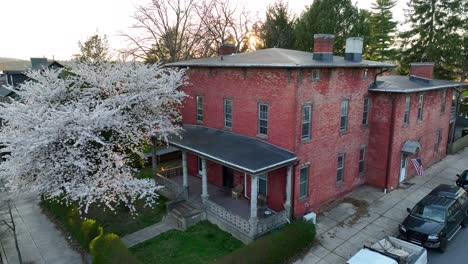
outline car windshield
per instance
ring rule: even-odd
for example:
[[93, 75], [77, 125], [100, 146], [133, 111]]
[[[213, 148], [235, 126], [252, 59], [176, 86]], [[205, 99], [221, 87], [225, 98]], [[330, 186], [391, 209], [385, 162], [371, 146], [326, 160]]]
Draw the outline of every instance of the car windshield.
[[445, 211], [443, 208], [437, 207], [430, 205], [417, 205], [413, 208], [412, 213], [412, 215], [425, 219], [438, 222], [444, 222], [445, 220]]

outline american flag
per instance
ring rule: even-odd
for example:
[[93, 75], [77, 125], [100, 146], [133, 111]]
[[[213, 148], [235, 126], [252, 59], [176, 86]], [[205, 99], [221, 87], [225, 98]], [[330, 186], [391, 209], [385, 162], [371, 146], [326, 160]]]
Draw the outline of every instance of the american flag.
[[412, 161], [412, 162], [414, 166], [418, 176], [423, 176], [424, 172], [422, 164], [422, 162], [421, 158], [415, 158], [410, 160]]

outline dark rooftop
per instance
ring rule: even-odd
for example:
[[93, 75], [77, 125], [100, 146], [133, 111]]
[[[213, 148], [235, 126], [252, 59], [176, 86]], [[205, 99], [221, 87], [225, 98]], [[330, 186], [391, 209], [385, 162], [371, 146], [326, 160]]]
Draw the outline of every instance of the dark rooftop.
[[297, 158], [293, 153], [258, 139], [220, 130], [200, 126], [184, 125], [184, 129], [181, 134], [181, 138], [177, 136], [172, 136], [169, 140], [169, 144], [178, 148], [189, 151], [206, 158], [244, 172], [251, 174], [257, 174], [266, 172], [293, 163]]
[[416, 77], [412, 76], [403, 76], [393, 75], [391, 76], [386, 76], [378, 77], [376, 87], [371, 87], [369, 91], [389, 92], [402, 93], [407, 93], [440, 89], [450, 88], [455, 87], [464, 86], [468, 85], [468, 83], [464, 83], [442, 80], [430, 80]]
[[452, 185], [441, 184], [435, 188], [431, 191], [429, 195], [433, 195], [447, 197], [452, 199], [456, 199], [460, 194], [462, 192], [464, 192], [464, 190], [458, 186]]
[[259, 68], [268, 67], [293, 68], [324, 67], [396, 67], [394, 64], [363, 60], [360, 62], [356, 62], [344, 60], [344, 57], [334, 56], [332, 61], [327, 62], [315, 60], [313, 60], [313, 53], [301, 51], [277, 48], [270, 48], [268, 49], [263, 49], [251, 52], [247, 52], [229, 55], [183, 61], [166, 64], [166, 66], [173, 67], [255, 67]]

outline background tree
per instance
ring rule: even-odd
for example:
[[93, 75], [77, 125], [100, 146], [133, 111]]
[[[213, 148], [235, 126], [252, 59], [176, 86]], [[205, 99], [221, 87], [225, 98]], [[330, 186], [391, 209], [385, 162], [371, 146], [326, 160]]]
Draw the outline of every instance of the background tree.
[[48, 198], [64, 198], [68, 201], [76, 202], [86, 212], [89, 205], [99, 203], [112, 209], [121, 203], [134, 213], [134, 201], [142, 199], [148, 206], [158, 198], [156, 191], [160, 188], [152, 179], [135, 179], [136, 171], [132, 166], [133, 154], [141, 152], [144, 146], [150, 144], [150, 135], [157, 135], [159, 139], [164, 140], [168, 134], [178, 132], [180, 116], [177, 107], [186, 95], [177, 88], [185, 83], [184, 71], [137, 63], [103, 63], [98, 65], [86, 64], [78, 64], [70, 66], [73, 74], [63, 75], [61, 70], [50, 70], [29, 72], [28, 77], [35, 80], [22, 84], [17, 92], [22, 100], [14, 101], [10, 104], [2, 103], [0, 117], [8, 122], [0, 130], [0, 140], [5, 147], [3, 151], [11, 153], [4, 162], [0, 162], [0, 182], [6, 182], [6, 189], [13, 192], [36, 191]]
[[266, 15], [266, 19], [262, 26], [262, 30], [261, 37], [264, 43], [264, 48], [271, 48], [275, 47], [280, 48], [286, 48], [290, 49], [293, 48], [294, 40], [294, 19], [289, 12], [288, 8], [288, 4], [280, 0], [271, 5], [267, 8]]
[[468, 2], [463, 0], [434, 0], [430, 1], [422, 0], [410, 0], [408, 4], [409, 9], [405, 11], [407, 19], [405, 23], [409, 26], [409, 30], [403, 32], [400, 36], [402, 40], [401, 64], [401, 74], [408, 74], [408, 63], [426, 61], [435, 63], [435, 68], [434, 72], [435, 78], [446, 79], [459, 79], [460, 73], [466, 64], [466, 60], [462, 55], [464, 50], [466, 50], [466, 41], [464, 41], [468, 28]]
[[107, 38], [106, 34], [102, 37], [96, 34], [88, 38], [84, 43], [80, 42], [78, 43], [80, 50], [79, 54], [74, 55], [75, 60], [81, 63], [97, 64], [106, 62], [110, 60], [109, 47]]
[[374, 60], [386, 61], [394, 59], [395, 54], [395, 50], [391, 48], [394, 43], [397, 22], [393, 21], [392, 9], [396, 4], [396, 0], [376, 0], [376, 2], [372, 4], [372, 10], [370, 20], [370, 31], [368, 45], [365, 54], [367, 59]]
[[335, 34], [334, 52], [338, 55], [343, 55], [344, 51], [346, 38], [351, 37], [363, 37], [368, 40], [369, 33], [369, 12], [363, 10], [359, 10], [356, 6], [352, 4], [351, 0], [314, 0], [311, 6], [307, 7], [298, 19], [295, 29], [295, 49], [309, 51], [313, 51], [313, 34]]

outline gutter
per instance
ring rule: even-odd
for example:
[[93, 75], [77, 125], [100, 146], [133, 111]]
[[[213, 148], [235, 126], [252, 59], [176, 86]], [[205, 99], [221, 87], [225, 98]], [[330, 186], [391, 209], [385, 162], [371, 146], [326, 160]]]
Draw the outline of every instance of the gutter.
[[390, 166], [392, 158], [391, 159], [393, 149], [394, 129], [395, 122], [396, 102], [395, 95], [392, 95], [392, 111], [390, 124], [389, 137], [387, 160], [386, 169], [385, 182], [384, 189], [384, 193], [388, 193], [388, 185], [390, 174], [390, 172], [391, 166]]

